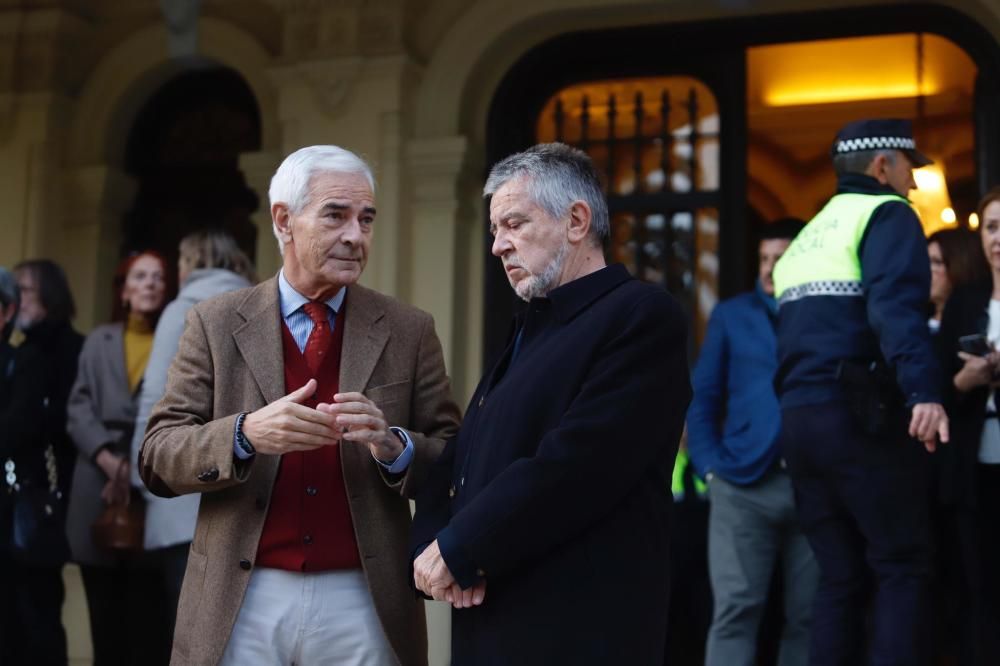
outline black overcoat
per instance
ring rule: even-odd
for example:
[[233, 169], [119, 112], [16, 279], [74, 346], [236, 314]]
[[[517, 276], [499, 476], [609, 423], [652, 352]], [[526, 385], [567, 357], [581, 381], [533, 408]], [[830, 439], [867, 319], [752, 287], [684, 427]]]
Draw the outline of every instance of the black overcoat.
[[452, 611], [452, 658], [454, 664], [662, 664], [667, 622], [671, 492], [671, 472], [690, 396], [685, 318], [677, 302], [662, 289], [633, 279], [622, 265], [613, 265], [557, 288], [546, 298], [533, 299], [517, 322], [508, 348], [476, 389], [458, 436], [450, 441], [417, 501], [412, 549], [415, 554], [437, 537], [449, 569], [465, 585], [484, 575], [487, 582], [485, 601], [480, 607]]
[[978, 284], [967, 285], [955, 290], [947, 302], [942, 317], [941, 327], [935, 342], [943, 372], [945, 403], [949, 419], [950, 442], [937, 448], [941, 499], [946, 503], [970, 508], [976, 504], [976, 468], [989, 391], [987, 387], [979, 387], [965, 394], [958, 392], [953, 385], [953, 379], [964, 363], [958, 356], [960, 337], [978, 333], [986, 335], [989, 322], [988, 308], [992, 291], [992, 282], [988, 280]]

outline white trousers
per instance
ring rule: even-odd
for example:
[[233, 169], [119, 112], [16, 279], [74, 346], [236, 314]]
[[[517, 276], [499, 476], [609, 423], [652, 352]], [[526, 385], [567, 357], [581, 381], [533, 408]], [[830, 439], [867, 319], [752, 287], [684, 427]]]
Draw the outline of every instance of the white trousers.
[[360, 570], [302, 573], [260, 567], [251, 574], [246, 594], [221, 662], [222, 666], [306, 666], [321, 665], [354, 666], [379, 666], [395, 664], [396, 660], [379, 622], [364, 575]]

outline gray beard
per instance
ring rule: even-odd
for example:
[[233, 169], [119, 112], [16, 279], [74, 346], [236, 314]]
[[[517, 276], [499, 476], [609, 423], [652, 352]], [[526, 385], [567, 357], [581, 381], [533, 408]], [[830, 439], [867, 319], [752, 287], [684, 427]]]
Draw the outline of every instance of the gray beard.
[[528, 277], [523, 280], [515, 287], [515, 291], [520, 298], [527, 302], [534, 298], [546, 296], [550, 291], [558, 286], [556, 283], [560, 276], [568, 253], [568, 243], [564, 243], [559, 249], [553, 259], [541, 274]]

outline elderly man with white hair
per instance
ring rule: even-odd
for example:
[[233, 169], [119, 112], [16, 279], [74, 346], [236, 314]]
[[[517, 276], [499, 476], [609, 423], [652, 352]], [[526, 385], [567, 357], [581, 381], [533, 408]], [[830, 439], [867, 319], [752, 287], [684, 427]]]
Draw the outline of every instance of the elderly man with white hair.
[[151, 416], [140, 456], [140, 474], [152, 493], [164, 496], [201, 492], [200, 511], [179, 604], [172, 664], [426, 664], [424, 609], [406, 585], [409, 498], [417, 491], [425, 471], [458, 425], [459, 412], [452, 399], [441, 348], [431, 316], [357, 284], [366, 262], [377, 216], [371, 169], [353, 153], [335, 146], [311, 146], [292, 153], [278, 168], [270, 187], [272, 221], [283, 257], [281, 273], [257, 286], [204, 301], [190, 310], [179, 350], [170, 369], [165, 394]]

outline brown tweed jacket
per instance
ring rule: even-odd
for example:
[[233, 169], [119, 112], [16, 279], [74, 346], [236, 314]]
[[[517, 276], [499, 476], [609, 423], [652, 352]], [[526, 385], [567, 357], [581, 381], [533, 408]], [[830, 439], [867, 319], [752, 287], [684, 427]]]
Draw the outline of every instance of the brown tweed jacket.
[[[166, 496], [202, 492], [199, 514], [179, 604], [171, 664], [214, 665], [220, 661], [245, 594], [280, 458], [259, 454], [249, 462], [238, 461], [232, 452], [235, 417], [239, 412], [255, 410], [285, 395], [277, 278], [256, 286], [205, 301], [190, 310], [179, 350], [170, 369], [165, 394], [151, 415], [139, 461], [141, 477], [153, 493]], [[415, 457], [402, 478], [392, 478], [375, 463], [366, 446], [341, 446], [343, 473], [364, 570], [381, 624], [400, 664], [427, 664], [427, 646], [424, 610], [407, 583], [409, 504], [428, 467], [457, 428], [460, 413], [452, 399], [440, 344], [430, 315], [356, 284], [347, 290], [340, 382], [340, 391], [362, 391], [382, 409], [389, 424], [406, 428], [415, 442]]]

